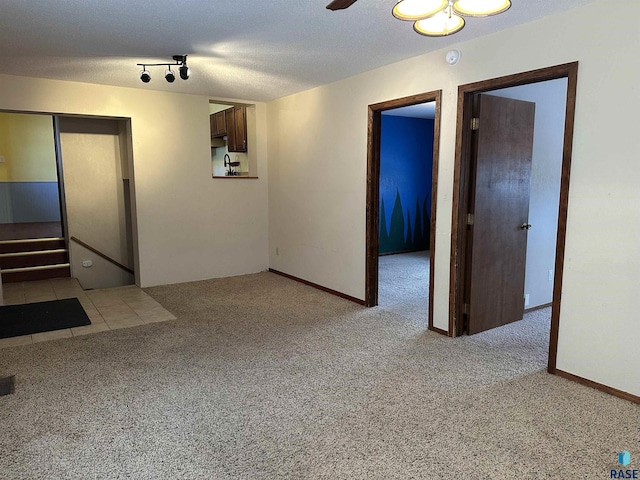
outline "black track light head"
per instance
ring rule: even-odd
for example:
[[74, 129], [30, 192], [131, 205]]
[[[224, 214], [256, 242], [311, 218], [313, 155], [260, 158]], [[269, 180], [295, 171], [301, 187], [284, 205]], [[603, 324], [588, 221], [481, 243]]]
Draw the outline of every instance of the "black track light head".
[[183, 64], [183, 65], [179, 67], [179, 72], [181, 79], [185, 80], [189, 79], [190, 73], [190, 71], [187, 65], [185, 64]]
[[149, 70], [148, 72], [144, 66], [143, 69], [140, 73], [140, 78], [143, 83], [149, 83], [151, 79], [151, 74], [150, 76]]
[[165, 72], [165, 78], [168, 83], [173, 83], [175, 80], [175, 74], [169, 67]]

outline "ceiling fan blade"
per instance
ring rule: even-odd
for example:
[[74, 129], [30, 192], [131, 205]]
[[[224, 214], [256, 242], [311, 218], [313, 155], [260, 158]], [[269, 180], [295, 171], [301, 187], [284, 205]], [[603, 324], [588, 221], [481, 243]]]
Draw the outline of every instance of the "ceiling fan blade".
[[352, 5], [357, 0], [334, 0], [329, 4], [328, 4], [326, 8], [333, 11], [343, 9], [345, 9]]

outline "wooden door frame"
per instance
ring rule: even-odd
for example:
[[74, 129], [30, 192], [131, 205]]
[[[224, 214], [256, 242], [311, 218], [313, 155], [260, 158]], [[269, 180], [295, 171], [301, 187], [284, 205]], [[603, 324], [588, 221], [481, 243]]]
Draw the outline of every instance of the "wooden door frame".
[[433, 302], [436, 212], [438, 170], [441, 106], [442, 90], [437, 90], [374, 104], [368, 106], [367, 176], [366, 211], [366, 260], [365, 283], [365, 306], [372, 307], [378, 305], [378, 268], [379, 234], [379, 205], [381, 118], [382, 111], [429, 102], [435, 102], [432, 176], [432, 186], [430, 220], [430, 269], [428, 319], [428, 329], [445, 334], [449, 333], [433, 327]]
[[57, 115], [52, 115], [54, 140], [54, 147], [56, 162], [59, 200], [61, 217], [61, 229], [67, 251], [70, 249], [69, 242], [68, 222], [65, 190], [64, 183], [64, 174], [62, 160], [60, 137], [59, 118]]
[[466, 267], [466, 219], [469, 189], [469, 172], [471, 141], [472, 100], [474, 95], [493, 90], [536, 83], [563, 78], [568, 78], [565, 118], [557, 235], [548, 366], [548, 372], [556, 373], [557, 346], [565, 248], [570, 171], [575, 113], [578, 61], [458, 86], [457, 126], [454, 169], [453, 212], [451, 238], [451, 258], [449, 314], [449, 332], [453, 337], [462, 334], [462, 314], [463, 295]]

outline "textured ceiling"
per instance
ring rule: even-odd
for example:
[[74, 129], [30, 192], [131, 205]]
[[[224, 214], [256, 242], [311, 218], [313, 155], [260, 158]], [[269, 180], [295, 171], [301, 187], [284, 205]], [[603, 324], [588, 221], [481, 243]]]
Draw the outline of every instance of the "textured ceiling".
[[[513, 0], [513, 7], [503, 15], [485, 18], [470, 18], [462, 32], [447, 38], [426, 38], [413, 32], [411, 23], [398, 21], [390, 15], [395, 0], [360, 0], [346, 10], [334, 12], [325, 9], [326, 0], [4, 0], [0, 4], [0, 59], [3, 73], [205, 95], [215, 98], [230, 98], [266, 101], [344, 78], [385, 65], [594, 1], [589, 0]], [[171, 62], [171, 55], [187, 53], [193, 78], [169, 84], [164, 80], [162, 67], [151, 69], [153, 80], [148, 84], [140, 83], [138, 62]]]

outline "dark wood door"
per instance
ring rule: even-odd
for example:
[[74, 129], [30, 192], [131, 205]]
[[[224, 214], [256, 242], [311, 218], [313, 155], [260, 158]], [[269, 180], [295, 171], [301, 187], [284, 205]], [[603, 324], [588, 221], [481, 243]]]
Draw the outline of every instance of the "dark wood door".
[[513, 322], [522, 319], [524, 308], [524, 288], [530, 184], [535, 108], [535, 103], [497, 97], [489, 95], [478, 95], [476, 103], [479, 123], [473, 139], [470, 202], [470, 210], [473, 214], [473, 225], [469, 226], [468, 247], [470, 261], [468, 265], [465, 298], [468, 305], [468, 333], [473, 334]]

